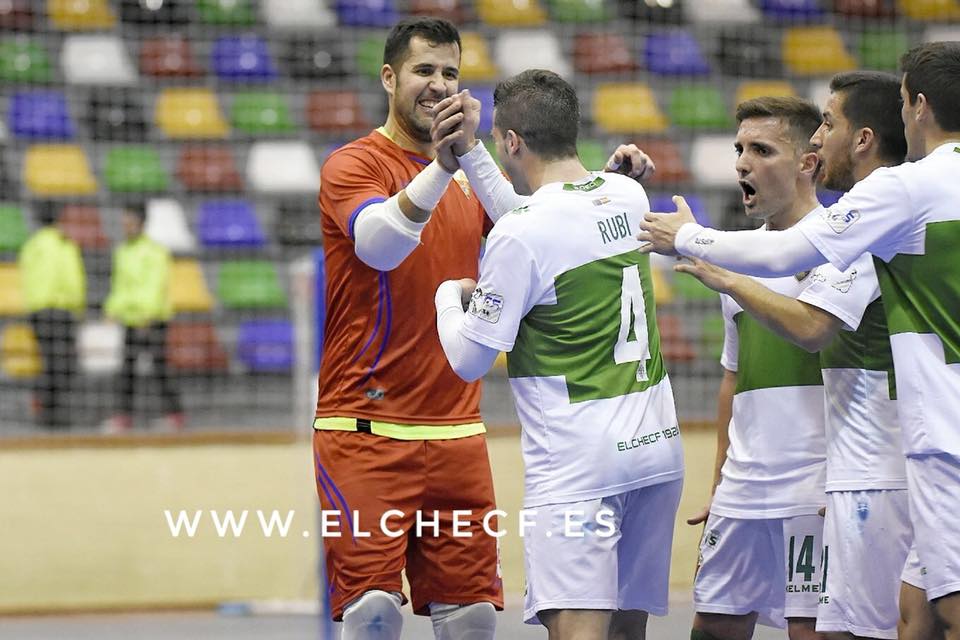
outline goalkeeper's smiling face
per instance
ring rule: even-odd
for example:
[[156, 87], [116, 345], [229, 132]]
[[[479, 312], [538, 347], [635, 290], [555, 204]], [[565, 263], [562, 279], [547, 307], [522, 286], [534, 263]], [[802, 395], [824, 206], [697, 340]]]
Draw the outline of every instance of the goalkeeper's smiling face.
[[396, 121], [411, 138], [423, 142], [431, 141], [430, 131], [433, 120], [432, 108], [441, 100], [458, 92], [459, 88], [459, 74], [460, 52], [457, 44], [434, 44], [416, 35], [410, 42], [408, 53], [398, 67], [384, 77], [384, 84], [390, 98], [390, 111]]

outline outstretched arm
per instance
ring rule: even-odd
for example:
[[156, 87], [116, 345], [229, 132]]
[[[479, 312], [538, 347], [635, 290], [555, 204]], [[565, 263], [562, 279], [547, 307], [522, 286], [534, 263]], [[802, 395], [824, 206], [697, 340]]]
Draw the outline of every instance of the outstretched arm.
[[437, 328], [443, 350], [454, 372], [468, 383], [480, 378], [492, 367], [499, 353], [496, 349], [478, 343], [464, 336], [461, 331], [465, 317], [464, 307], [477, 283], [470, 279], [444, 281], [439, 287], [435, 296], [435, 304], [437, 312]]

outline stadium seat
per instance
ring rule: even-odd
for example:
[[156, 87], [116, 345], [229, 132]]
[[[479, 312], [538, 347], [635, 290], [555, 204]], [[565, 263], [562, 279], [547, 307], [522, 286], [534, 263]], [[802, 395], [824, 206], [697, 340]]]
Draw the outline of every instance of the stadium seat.
[[908, 35], [905, 31], [892, 31], [888, 29], [867, 29], [861, 35], [859, 43], [859, 57], [861, 66], [869, 69], [890, 71], [894, 72], [898, 70], [900, 56], [909, 49], [910, 43]]
[[47, 0], [48, 16], [54, 28], [62, 30], [87, 30], [110, 29], [114, 28], [116, 20], [107, 0]]
[[12, 96], [10, 104], [9, 129], [15, 137], [28, 140], [48, 139], [53, 140], [69, 140], [75, 136], [75, 128], [68, 111], [66, 96], [60, 91], [29, 91], [16, 93]]
[[164, 198], [148, 200], [144, 232], [147, 236], [175, 253], [188, 253], [196, 250], [196, 242], [189, 229], [183, 208], [176, 200]]
[[302, 192], [315, 194], [319, 185], [319, 167], [311, 149], [305, 142], [257, 142], [251, 147], [246, 168], [247, 182], [254, 190], [269, 193], [291, 193]]
[[327, 37], [303, 35], [297, 35], [292, 37], [284, 43], [282, 57], [289, 73], [296, 80], [336, 80], [348, 78], [349, 68], [344, 52], [344, 43], [333, 37]]
[[823, 189], [817, 190], [817, 199], [824, 207], [828, 207], [838, 202], [840, 198], [844, 195], [842, 192]]
[[643, 28], [652, 25], [677, 25], [684, 24], [685, 20], [682, 9], [685, 4], [703, 4], [699, 2], [669, 0], [616, 0], [615, 5], [617, 14], [630, 21], [636, 26]]
[[547, 16], [539, 0], [477, 0], [477, 13], [482, 22], [491, 27], [534, 27], [542, 25], [546, 22]]
[[672, 283], [674, 291], [678, 299], [695, 301], [704, 300], [714, 300], [718, 299], [718, 293], [710, 289], [693, 276], [688, 274], [674, 272]]
[[[711, 220], [704, 201], [700, 196], [692, 193], [682, 193], [696, 220], [700, 224], [706, 226], [714, 226]], [[662, 213], [667, 212], [672, 213], [678, 209], [672, 200], [674, 194], [666, 193], [659, 194], [648, 194], [651, 211]]]
[[0, 369], [6, 377], [16, 379], [32, 378], [40, 374], [43, 367], [40, 355], [39, 346], [32, 328], [27, 323], [13, 323], [5, 326], [0, 337]]
[[16, 252], [26, 240], [29, 235], [29, 230], [21, 208], [17, 205], [11, 204], [0, 204], [0, 252]]
[[156, 113], [156, 124], [167, 137], [178, 139], [201, 138], [223, 138], [227, 136], [228, 126], [222, 115], [215, 94], [208, 89], [167, 88], [162, 90], [157, 100]]
[[702, 55], [698, 41], [692, 34], [686, 31], [672, 31], [652, 34], [646, 37], [644, 44], [643, 52], [646, 68], [650, 73], [666, 76], [701, 76], [710, 74], [710, 66]]
[[456, 24], [466, 24], [474, 21], [475, 17], [468, 3], [461, 0], [409, 0], [408, 15], [424, 15], [444, 18]]
[[119, 0], [119, 14], [121, 22], [142, 27], [151, 27], [175, 30], [186, 25], [190, 22], [189, 8], [191, 3], [187, 0], [163, 0], [159, 3], [155, 0]]
[[578, 33], [574, 38], [573, 51], [574, 68], [579, 72], [589, 74], [620, 73], [632, 73], [640, 68], [625, 38], [620, 34], [608, 32]]
[[256, 81], [261, 82], [273, 80], [277, 75], [277, 71], [271, 58], [266, 41], [256, 36], [250, 35], [241, 36], [225, 36], [218, 39], [214, 42], [211, 52], [211, 65], [218, 78], [228, 80]]
[[120, 37], [109, 35], [71, 35], [65, 39], [60, 58], [64, 76], [68, 83], [90, 85], [130, 85], [136, 82], [137, 74]]
[[306, 113], [308, 125], [312, 129], [320, 132], [341, 134], [345, 135], [351, 132], [357, 133], [370, 130], [371, 126], [363, 111], [359, 95], [354, 91], [330, 89], [322, 89], [310, 93], [307, 100]]
[[824, 12], [820, 5], [819, 0], [760, 0], [759, 5], [765, 17], [769, 20], [795, 23], [801, 21], [815, 21], [823, 18]]
[[460, 73], [461, 81], [495, 81], [499, 75], [496, 66], [490, 56], [490, 52], [486, 39], [480, 34], [476, 32], [465, 32], [460, 34], [463, 51], [461, 58]]
[[201, 243], [206, 247], [219, 248], [258, 248], [265, 245], [265, 237], [252, 204], [244, 200], [216, 200], [202, 203], [199, 208], [197, 226], [197, 234]]
[[689, 362], [696, 359], [697, 354], [693, 344], [687, 338], [683, 326], [682, 319], [676, 315], [665, 311], [659, 311], [656, 320], [660, 338], [660, 347], [664, 358], [669, 362]]
[[202, 22], [213, 25], [244, 26], [253, 26], [256, 21], [256, 16], [251, 4], [251, 0], [197, 0], [196, 12]]
[[925, 28], [923, 35], [923, 42], [952, 41], [960, 41], [960, 25], [956, 24], [933, 24]]
[[13, 83], [45, 83], [53, 80], [53, 74], [49, 57], [44, 47], [40, 43], [22, 38], [10, 38], [0, 44], [0, 80]]
[[173, 370], [183, 373], [223, 372], [228, 369], [228, 357], [218, 337], [214, 326], [209, 322], [195, 322], [175, 321], [170, 324], [167, 332], [166, 355], [168, 366]]
[[556, 21], [579, 24], [588, 23], [598, 23], [605, 22], [611, 18], [610, 13], [605, 5], [604, 0], [548, 0], [551, 17]]
[[11, 31], [28, 31], [33, 30], [36, 16], [35, 11], [36, 0], [6, 0], [0, 3], [0, 29]]
[[147, 146], [124, 146], [112, 148], [107, 152], [104, 163], [104, 177], [107, 187], [114, 192], [136, 193], [145, 192], [157, 192], [166, 190], [168, 185], [168, 177], [157, 150]]
[[119, 324], [109, 321], [86, 320], [78, 327], [76, 340], [79, 365], [81, 371], [88, 375], [111, 375], [119, 372], [122, 364], [124, 341], [124, 330]]
[[718, 361], [722, 355], [724, 339], [724, 320], [721, 312], [716, 312], [705, 315], [701, 323], [701, 344], [707, 358], [713, 361]]
[[213, 299], [208, 289], [200, 264], [195, 259], [175, 259], [171, 267], [169, 290], [174, 312], [192, 312], [201, 313], [210, 312], [213, 308]]
[[281, 134], [292, 131], [294, 127], [284, 96], [275, 93], [257, 92], [245, 92], [234, 95], [231, 113], [231, 120], [235, 130], [252, 135]]
[[840, 33], [832, 27], [827, 26], [789, 27], [783, 36], [782, 53], [785, 67], [794, 74], [802, 76], [827, 75], [856, 68], [856, 62], [846, 49]]
[[191, 191], [206, 192], [216, 192], [239, 191], [243, 190], [243, 184], [230, 148], [222, 146], [210, 146], [188, 145], [182, 148], [177, 164], [176, 175], [185, 188]]
[[960, 19], [960, 2], [956, 0], [898, 0], [898, 8], [903, 15], [911, 19], [926, 21], [943, 21]]
[[672, 269], [672, 265], [666, 266], [660, 264], [662, 256], [655, 255], [651, 255], [651, 276], [654, 292], [654, 296], [655, 302], [658, 306], [670, 304], [674, 298], [674, 294], [667, 275], [668, 270]]
[[292, 324], [287, 320], [250, 320], [242, 323], [238, 330], [237, 357], [249, 370], [256, 372], [270, 373], [288, 372], [292, 367], [295, 360]]
[[17, 263], [0, 263], [0, 316], [17, 316], [26, 313], [25, 302], [23, 296], [21, 279]]
[[752, 81], [748, 80], [740, 83], [737, 88], [735, 96], [734, 109], [741, 103], [756, 98], [770, 96], [796, 96], [797, 94], [792, 84], [786, 81]]
[[692, 23], [713, 25], [719, 23], [755, 23], [761, 21], [761, 14], [749, 0], [711, 0], [707, 2], [687, 2], [683, 3], [684, 16]]
[[592, 99], [592, 108], [593, 118], [597, 125], [608, 133], [628, 134], [633, 133], [660, 133], [667, 129], [667, 121], [659, 108], [650, 87], [641, 83], [605, 83], [597, 86]]
[[674, 184], [689, 181], [691, 177], [678, 147], [668, 138], [647, 138], [649, 139], [635, 140], [635, 144], [652, 158], [656, 167], [656, 171], [652, 177], [644, 181], [652, 185], [663, 184]]
[[148, 137], [146, 117], [142, 106], [140, 91], [94, 91], [88, 101], [85, 118], [86, 125], [93, 139], [98, 140], [133, 142], [144, 142]]
[[894, 0], [834, 0], [832, 8], [833, 13], [846, 17], [859, 18], [892, 18], [896, 16], [897, 12], [894, 4]]
[[322, 233], [320, 219], [315, 204], [296, 200], [282, 202], [278, 204], [275, 217], [275, 235], [280, 243], [287, 246], [320, 246], [322, 242]]
[[310, 30], [334, 27], [337, 23], [335, 14], [328, 8], [327, 3], [321, 0], [261, 0], [261, 8], [267, 25], [272, 29], [289, 30]]
[[814, 80], [808, 85], [807, 98], [816, 105], [821, 107], [825, 105], [830, 95], [829, 80], [825, 79], [823, 80]]
[[73, 145], [33, 145], [26, 150], [24, 160], [24, 182], [30, 191], [36, 196], [91, 195], [97, 192], [97, 184], [82, 147]]
[[731, 126], [732, 122], [722, 94], [719, 90], [711, 86], [680, 86], [673, 89], [670, 99], [669, 110], [671, 123], [675, 126], [692, 129], [723, 129]]
[[198, 64], [189, 41], [180, 35], [169, 35], [144, 39], [140, 54], [140, 71], [145, 75], [159, 77], [196, 77], [204, 74], [203, 68]]
[[735, 167], [736, 159], [733, 133], [722, 135], [709, 135], [699, 136], [694, 140], [691, 151], [691, 170], [696, 181], [702, 186], [732, 188], [736, 187], [737, 176]]
[[373, 35], [363, 37], [357, 42], [356, 57], [356, 68], [359, 73], [370, 78], [379, 79], [380, 72], [383, 62], [383, 55], [385, 43], [385, 37]]
[[607, 160], [611, 154], [612, 149], [607, 149], [600, 141], [588, 139], [580, 139], [577, 143], [577, 150], [579, 158], [586, 169], [592, 171], [602, 171], [605, 166]]
[[345, 26], [360, 27], [380, 27], [385, 28], [390, 27], [399, 20], [399, 16], [393, 0], [336, 0], [335, 5], [340, 24]]
[[74, 240], [83, 251], [104, 251], [110, 249], [110, 242], [103, 229], [100, 213], [97, 207], [89, 205], [67, 204], [62, 208], [58, 223], [64, 234]]
[[562, 50], [560, 41], [554, 33], [546, 30], [538, 31], [517, 30], [501, 32], [496, 41], [494, 58], [498, 67], [504, 76], [512, 76], [530, 68], [547, 69], [567, 78], [572, 77], [572, 70]]
[[227, 261], [220, 264], [217, 293], [221, 303], [225, 308], [236, 309], [259, 308], [284, 308], [287, 304], [287, 296], [280, 284], [275, 266], [272, 262], [247, 260], [245, 261]]
[[775, 44], [769, 40], [769, 32], [752, 27], [727, 27], [721, 30], [718, 40], [717, 60], [724, 75], [739, 77], [772, 78], [780, 79], [783, 75], [780, 52]]

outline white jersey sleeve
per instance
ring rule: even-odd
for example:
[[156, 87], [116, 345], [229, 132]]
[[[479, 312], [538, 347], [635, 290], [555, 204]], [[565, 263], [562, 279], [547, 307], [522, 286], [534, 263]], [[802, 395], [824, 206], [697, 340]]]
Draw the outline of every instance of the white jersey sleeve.
[[816, 268], [809, 276], [809, 284], [796, 299], [826, 311], [842, 321], [848, 330], [855, 331], [859, 325], [867, 306], [880, 295], [879, 286], [871, 254], [863, 253], [846, 271], [840, 271], [830, 263]]
[[899, 252], [905, 243], [905, 229], [916, 229], [913, 218], [915, 211], [910, 202], [910, 196], [900, 174], [892, 168], [878, 168], [866, 178], [859, 182], [835, 204], [801, 221], [797, 227], [812, 244], [838, 269], [845, 270], [865, 252], [873, 254], [888, 262]]
[[737, 327], [734, 317], [741, 309], [737, 303], [729, 296], [725, 294], [721, 296], [722, 313], [724, 322], [724, 339], [722, 353], [720, 362], [722, 367], [729, 371], [736, 372], [738, 369], [738, 359], [739, 343]]

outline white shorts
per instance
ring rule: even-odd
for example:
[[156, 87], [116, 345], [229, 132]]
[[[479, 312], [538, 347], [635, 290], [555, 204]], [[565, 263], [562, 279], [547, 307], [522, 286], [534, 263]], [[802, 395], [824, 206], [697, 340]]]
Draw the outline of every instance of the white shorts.
[[528, 624], [539, 624], [538, 611], [556, 609], [642, 610], [655, 615], [665, 615], [667, 611], [672, 540], [675, 520], [682, 488], [682, 479], [645, 487], [609, 497], [570, 503], [536, 507], [528, 518], [535, 523], [524, 535], [526, 584], [524, 619]]
[[816, 628], [820, 632], [848, 632], [857, 636], [887, 639], [897, 639], [900, 580], [912, 537], [907, 490], [833, 491], [827, 494], [827, 508], [824, 526], [824, 568], [826, 589], [820, 598]]
[[742, 615], [757, 611], [759, 624], [781, 628], [786, 627], [786, 618], [816, 618], [821, 584], [823, 518], [818, 515], [807, 515], [790, 518], [753, 520], [723, 517], [711, 514], [707, 521], [700, 547], [700, 557], [694, 588], [695, 612]]
[[907, 456], [907, 475], [910, 498], [910, 513], [917, 553], [924, 569], [923, 580], [926, 586], [927, 598], [931, 600], [960, 591], [960, 538], [957, 534], [960, 529], [960, 460], [947, 454]]
[[922, 590], [926, 590], [924, 577], [927, 571], [920, 561], [914, 540], [909, 550], [901, 575], [901, 581]]

